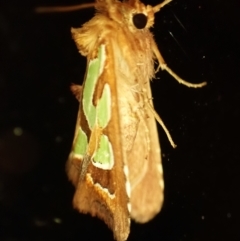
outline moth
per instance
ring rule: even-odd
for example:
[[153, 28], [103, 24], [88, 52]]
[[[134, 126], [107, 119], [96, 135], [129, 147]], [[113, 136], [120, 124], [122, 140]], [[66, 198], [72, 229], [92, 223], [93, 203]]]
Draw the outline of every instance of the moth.
[[161, 69], [169, 72], [178, 82], [187, 86], [197, 88], [203, 86], [207, 83], [193, 84], [185, 81], [168, 68], [155, 42], [152, 33], [148, 30], [154, 25], [154, 14], [172, 0], [167, 0], [155, 6], [145, 5], [138, 0], [128, 0], [121, 2], [117, 0], [97, 0], [94, 4], [97, 14], [80, 28], [72, 28], [71, 32], [80, 54], [87, 57], [87, 68], [84, 82], [82, 86], [73, 85], [72, 90], [80, 103], [72, 149], [68, 159], [66, 167], [68, 176], [76, 189], [73, 200], [73, 206], [82, 213], [88, 213], [103, 220], [113, 232], [116, 241], [123, 241], [127, 239], [130, 231], [130, 218], [140, 223], [149, 222], [161, 209], [164, 198], [164, 190], [163, 171], [161, 163], [161, 155], [157, 129], [156, 120], [160, 123], [166, 133], [171, 144], [176, 147], [166, 127], [154, 109], [149, 81], [155, 76], [154, 60], [158, 61], [159, 65], [157, 70]]

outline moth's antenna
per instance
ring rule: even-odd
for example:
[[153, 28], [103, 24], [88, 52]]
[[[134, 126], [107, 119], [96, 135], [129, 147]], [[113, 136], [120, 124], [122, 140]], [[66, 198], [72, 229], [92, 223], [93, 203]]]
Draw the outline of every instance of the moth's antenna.
[[160, 4], [157, 5], [153, 7], [153, 10], [155, 14], [157, 12], [160, 11], [160, 9], [173, 0], [166, 0]]
[[71, 6], [62, 6], [46, 7], [39, 7], [35, 8], [35, 12], [40, 13], [45, 13], [62, 12], [67, 12], [80, 10], [82, 9], [95, 7], [95, 3], [88, 3], [84, 4], [80, 4]]

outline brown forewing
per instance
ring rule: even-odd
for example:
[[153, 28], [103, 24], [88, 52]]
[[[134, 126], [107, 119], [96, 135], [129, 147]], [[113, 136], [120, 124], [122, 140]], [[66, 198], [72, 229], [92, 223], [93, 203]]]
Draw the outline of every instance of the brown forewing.
[[[93, 166], [92, 162], [88, 165], [85, 178], [82, 180], [79, 178], [76, 184], [76, 189], [73, 202], [75, 208], [84, 213], [89, 213], [93, 216], [97, 216], [103, 220], [113, 230], [115, 238], [119, 241], [127, 239], [130, 229], [130, 215], [127, 206], [129, 199], [126, 193], [126, 179], [123, 171], [124, 161], [125, 157], [122, 150], [121, 136], [119, 121], [118, 104], [116, 90], [116, 80], [114, 70], [114, 62], [112, 58], [113, 51], [111, 43], [106, 40], [103, 40], [98, 46], [98, 50], [101, 43], [104, 44], [106, 48], [106, 61], [103, 72], [98, 81], [96, 92], [94, 95], [95, 102], [101, 95], [104, 84], [108, 83], [111, 91], [111, 118], [108, 126], [101, 131], [107, 135], [112, 146], [114, 155], [114, 167], [110, 170], [104, 170]], [[88, 54], [89, 59], [93, 54], [95, 58], [95, 50]], [[78, 125], [83, 125], [82, 120], [82, 114]]]

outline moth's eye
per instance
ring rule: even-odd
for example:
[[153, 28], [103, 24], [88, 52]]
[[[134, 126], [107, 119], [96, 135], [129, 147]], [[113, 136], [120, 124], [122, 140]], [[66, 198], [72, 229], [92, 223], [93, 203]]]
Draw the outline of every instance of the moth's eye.
[[145, 27], [147, 23], [147, 16], [142, 13], [138, 13], [138, 14], [133, 15], [133, 22], [135, 26], [137, 29], [141, 29], [145, 28]]

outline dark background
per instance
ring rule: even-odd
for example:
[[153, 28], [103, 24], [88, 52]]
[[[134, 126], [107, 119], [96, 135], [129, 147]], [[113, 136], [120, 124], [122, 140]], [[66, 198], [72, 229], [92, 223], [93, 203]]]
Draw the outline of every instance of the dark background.
[[[196, 83], [205, 81], [209, 84], [201, 89], [190, 89], [177, 83], [174, 79], [164, 72], [158, 73], [152, 85], [155, 108], [162, 117], [178, 147], [173, 150], [161, 126], [159, 132], [162, 150], [165, 182], [165, 201], [162, 211], [149, 223], [142, 225], [132, 223], [129, 240], [172, 240], [181, 241], [240, 240], [239, 199], [240, 184], [239, 125], [240, 118], [239, 101], [240, 64], [239, 57], [239, 38], [238, 34], [240, 26], [239, 0], [175, 0], [157, 14], [153, 31], [160, 50], [169, 66], [185, 80]], [[94, 13], [93, 9], [70, 13], [36, 15], [33, 10], [36, 6], [57, 5], [68, 5], [78, 3], [73, 1], [46, 0], [26, 1], [9, 0], [0, 2], [0, 241], [93, 240], [112, 240], [112, 233], [103, 222], [88, 215], [80, 214], [73, 210], [71, 203], [74, 191], [65, 174], [65, 162], [71, 147], [78, 108], [78, 104], [69, 89], [70, 83], [81, 83], [84, 75], [86, 60], [79, 54], [71, 37], [70, 27], [78, 27], [92, 17]], [[159, 2], [151, 0], [146, 2], [154, 5]]]

